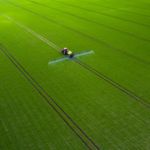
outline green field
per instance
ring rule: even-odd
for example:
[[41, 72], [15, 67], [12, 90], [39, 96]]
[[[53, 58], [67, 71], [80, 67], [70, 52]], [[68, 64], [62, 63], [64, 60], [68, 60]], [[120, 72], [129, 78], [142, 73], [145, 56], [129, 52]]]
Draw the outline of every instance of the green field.
[[[119, 1], [115, 0], [15, 0], [0, 0], [0, 150], [86, 150], [90, 149], [95, 150], [150, 150], [150, 0], [123, 0]], [[92, 49], [94, 53], [82, 56], [72, 59], [68, 59], [57, 63], [49, 64], [50, 61], [64, 55], [60, 51], [64, 46], [76, 53]]]

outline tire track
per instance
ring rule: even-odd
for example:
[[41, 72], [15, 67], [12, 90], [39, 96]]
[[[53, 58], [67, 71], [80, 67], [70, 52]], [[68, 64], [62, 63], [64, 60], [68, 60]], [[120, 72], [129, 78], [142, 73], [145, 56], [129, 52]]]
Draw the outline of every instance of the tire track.
[[[91, 67], [89, 66], [77, 59], [74, 59], [74, 61], [75, 61], [82, 66], [90, 71], [104, 80], [117, 88], [128, 95], [141, 103], [138, 99], [137, 98], [139, 98], [141, 100], [149, 105], [150, 105], [150, 103], [147, 102], [136, 95], [125, 88], [112, 80], [109, 78], [105, 76], [101, 73], [97, 71]], [[13, 22], [18, 24], [18, 25], [22, 27], [28, 31], [27, 29], [29, 28], [25, 27], [27, 28], [24, 28], [24, 25], [22, 25], [16, 22]], [[57, 47], [56, 44], [54, 48], [57, 49], [58, 45]], [[34, 30], [33, 32], [31, 29], [29, 31], [31, 30], [32, 32], [29, 33], [32, 33], [33, 35]], [[148, 106], [142, 103], [144, 105], [147, 107]], [[53, 44], [53, 42], [51, 46], [55, 45]], [[6, 14], [5, 17], [7, 17]], [[2, 15], [4, 16], [3, 13]], [[38, 35], [37, 37], [39, 38]], [[12, 21], [14, 21], [13, 19]], [[45, 40], [44, 42], [46, 42]], [[134, 97], [138, 97], [136, 98]], [[35, 35], [36, 37], [36, 34]], [[128, 92], [130, 93], [127, 93]], [[132, 96], [133, 95], [135, 96]]]
[[124, 93], [129, 96], [133, 99], [145, 106], [149, 109], [150, 109], [150, 103], [143, 99], [138, 96], [124, 87], [119, 84], [106, 76], [99, 72], [93, 68], [89, 66], [83, 62], [76, 58], [74, 58], [74, 61], [80, 65], [81, 66], [85, 68], [89, 71], [91, 72], [100, 78], [104, 80], [110, 84]]
[[64, 4], [70, 6], [81, 9], [91, 12], [92, 12], [106, 16], [114, 18], [128, 22], [132, 23], [143, 26], [148, 27], [150, 27], [150, 25], [147, 25], [140, 23], [130, 20], [129, 20], [122, 18], [114, 16], [108, 14], [102, 13], [88, 9], [76, 6], [62, 2], [55, 0], [50, 0], [53, 1]]
[[[100, 150], [96, 144], [87, 136], [84, 132], [68, 115], [54, 100], [35, 80], [21, 65], [6, 49], [5, 47], [4, 49], [4, 46], [0, 44], [0, 46], [3, 48], [0, 48], [1, 50], [6, 56], [15, 66], [27, 80], [36, 90], [45, 100], [53, 109], [62, 119], [69, 127], [80, 139], [86, 146], [89, 150], [93, 150], [91, 148], [73, 128], [65, 119], [57, 110], [49, 101], [40, 91], [41, 89], [44, 93], [57, 107], [75, 126], [82, 134], [83, 135], [87, 138], [90, 143], [92, 143], [93, 146], [98, 150]], [[22, 72], [24, 71], [25, 73]], [[26, 73], [27, 75], [24, 74]]]
[[147, 10], [150, 10], [150, 9], [138, 7], [136, 5], [136, 7], [132, 5], [124, 4], [116, 2], [108, 1], [110, 0], [104, 0], [111, 3], [114, 3], [125, 6], [129, 6], [135, 8]]
[[38, 5], [40, 5], [44, 7], [50, 8], [50, 9], [58, 11], [62, 13], [63, 13], [76, 17], [80, 19], [85, 20], [89, 22], [94, 23], [101, 26], [114, 30], [121, 33], [126, 34], [135, 38], [148, 42], [150, 42], [150, 40], [142, 38], [137, 36], [124, 31], [122, 31], [118, 29], [105, 25], [91, 20], [78, 16], [73, 14], [62, 11], [58, 9], [53, 8], [49, 6], [42, 4], [31, 0], [27, 0]]
[[150, 5], [150, 3], [146, 3], [137, 1], [133, 1], [127, 0], [126, 1], [138, 3]]
[[146, 15], [133, 12], [125, 10], [123, 10], [111, 7], [101, 5], [93, 3], [80, 0], [76, 0], [79, 1], [84, 2], [85, 3], [94, 5], [99, 6], [106, 8], [112, 9], [115, 10], [126, 12], [134, 14], [143, 16], [148, 17], [150, 17], [149, 15]]
[[4, 14], [3, 14], [0, 12], [1, 15], [10, 20], [16, 24], [23, 28], [32, 34], [37, 37], [41, 40], [43, 41], [55, 49], [60, 52], [61, 50], [61, 48], [57, 46], [48, 40], [43, 37], [32, 30], [26, 27], [26, 26], [19, 23], [14, 20], [8, 16]]
[[[69, 27], [59, 23], [55, 21], [41, 15], [32, 11], [22, 7], [12, 3], [11, 4], [20, 8], [36, 15], [51, 22], [63, 27], [78, 34], [83, 36], [100, 44], [109, 48], [125, 55], [129, 57], [138, 61], [147, 65], [150, 65], [150, 62], [149, 62], [138, 57], [124, 51], [120, 49], [110, 45], [104, 42], [94, 38], [81, 32]], [[18, 23], [11, 18], [1, 13], [0, 14], [16, 23], [17, 25]], [[10, 3], [9, 1], [8, 3]]]

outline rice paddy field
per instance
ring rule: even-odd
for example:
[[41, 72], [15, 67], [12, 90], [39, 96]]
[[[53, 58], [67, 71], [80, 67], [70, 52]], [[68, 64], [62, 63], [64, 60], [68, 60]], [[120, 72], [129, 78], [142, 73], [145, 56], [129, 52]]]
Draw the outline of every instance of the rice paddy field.
[[[144, 0], [74, 0], [0, 0], [0, 150], [104, 150], [150, 150], [150, 0]], [[75, 53], [89, 50], [93, 50], [93, 53], [87, 54], [58, 62], [51, 63], [54, 59], [64, 56], [60, 51], [64, 46]]]

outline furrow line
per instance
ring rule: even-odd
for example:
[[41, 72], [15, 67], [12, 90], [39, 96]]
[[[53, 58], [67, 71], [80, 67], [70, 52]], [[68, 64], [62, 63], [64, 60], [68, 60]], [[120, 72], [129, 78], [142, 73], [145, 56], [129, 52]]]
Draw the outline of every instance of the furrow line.
[[[0, 44], [0, 46], [3, 48], [0, 48], [0, 49], [5, 55], [12, 63], [20, 72], [26, 79], [34, 88], [44, 99], [52, 108], [61, 118], [68, 126], [78, 137], [86, 146], [89, 150], [92, 150], [90, 146], [89, 148], [89, 146], [83, 139], [73, 128], [66, 120], [58, 111], [48, 100], [40, 91], [38, 88], [36, 88], [39, 87], [50, 99], [52, 101], [56, 104], [56, 103], [44, 90], [31, 76], [19, 63], [4, 47], [4, 46]], [[83, 132], [80, 132], [85, 134], [83, 135], [86, 135], [86, 139], [87, 137], [89, 141], [89, 137], [76, 125], [70, 117], [68, 119], [79, 129]], [[30, 78], [31, 78], [34, 83], [35, 83], [35, 85], [30, 81], [29, 77]], [[60, 106], [57, 103], [57, 107], [58, 107], [58, 105], [60, 110]], [[69, 116], [65, 113], [65, 114], [67, 117]], [[96, 147], [98, 150], [100, 149], [96, 146]], [[23, 71], [21, 70], [22, 68], [23, 70]], [[34, 86], [36, 85], [38, 85], [36, 86], [38, 87]], [[91, 139], [90, 143], [92, 141]], [[95, 144], [93, 141], [92, 144], [94, 143]], [[26, 73], [27, 75], [24, 74]], [[62, 109], [61, 110], [62, 112]], [[64, 111], [63, 112], [64, 114]]]
[[[124, 51], [120, 49], [110, 45], [104, 42], [94, 38], [81, 32], [69, 27], [64, 25], [52, 20], [41, 15], [31, 11], [23, 8], [19, 6], [17, 6], [27, 11], [39, 16], [39, 17], [43, 17], [42, 18], [54, 23], [65, 28], [74, 32], [83, 36], [96, 42], [109, 48], [114, 50], [127, 56], [134, 59], [147, 65], [150, 65], [150, 62], [149, 62], [138, 57]], [[23, 25], [20, 24], [11, 18], [7, 16], [0, 12], [0, 14], [12, 21], [25, 29], [36, 36], [51, 46], [52, 45], [54, 44], [49, 41], [50, 42], [46, 42], [47, 40], [39, 35], [40, 34], [36, 34], [33, 30], [33, 33], [32, 30]], [[60, 51], [60, 50], [59, 46], [57, 50]], [[53, 47], [57, 47], [55, 44]], [[29, 31], [31, 30], [31, 32]]]
[[127, 89], [116, 82], [104, 75], [98, 71], [86, 64], [80, 60], [76, 58], [77, 61], [81, 62], [81, 63], [89, 68], [94, 71], [97, 72], [97, 73], [110, 81], [123, 89], [136, 97], [149, 105], [150, 105], [150, 103], [146, 101], [132, 92]]
[[26, 27], [26, 26], [19, 23], [14, 20], [8, 16], [4, 14], [3, 15], [0, 11], [0, 14], [13, 22], [26, 30], [40, 39], [52, 47], [59, 51], [61, 51], [61, 48], [60, 48], [48, 40], [43, 37], [32, 30]]
[[101, 5], [93, 3], [80, 0], [76, 0], [79, 1], [90, 4], [103, 7], [106, 8], [112, 9], [115, 10], [122, 11], [134, 14], [143, 16], [148, 17], [150, 17], [149, 15], [146, 15], [133, 12], [125, 10], [123, 10], [111, 7]]
[[70, 13], [63, 11], [62, 11], [58, 9], [53, 8], [49, 6], [42, 4], [31, 0], [27, 0], [31, 2], [42, 6], [45, 7], [58, 11], [69, 15], [72, 16], [73, 16], [80, 19], [85, 20], [89, 22], [91, 22], [104, 27], [114, 30], [121, 33], [126, 34], [128, 35], [136, 38], [147, 42], [150, 42], [150, 40], [142, 38], [137, 36], [124, 31], [111, 27], [97, 22], [84, 18]]
[[129, 6], [135, 8], [147, 10], [150, 10], [150, 9], [138, 7], [136, 5], [136, 7], [132, 5], [124, 4], [119, 3], [117, 2], [113, 2], [108, 0], [104, 0], [111, 3], [114, 3], [125, 6]]
[[[106, 77], [105, 78], [104, 77], [103, 78], [106, 81], [113, 85], [110, 81], [108, 81], [105, 79]], [[88, 68], [88, 70], [90, 70], [90, 71], [97, 75], [98, 74], [92, 71]], [[87, 66], [84, 66], [85, 68], [87, 68]], [[55, 45], [53, 43], [51, 45]], [[116, 85], [114, 85], [116, 87], [118, 88]], [[21, 26], [21, 27], [24, 27], [24, 26]], [[80, 63], [76, 61], [77, 63]], [[124, 92], [121, 88], [120, 90], [122, 90]], [[26, 29], [25, 27], [24, 29]], [[30, 33], [32, 33], [31, 31]], [[132, 95], [131, 97], [133, 97]], [[134, 99], [136, 99], [135, 97]], [[83, 64], [82, 64], [83, 67]], [[108, 76], [107, 79], [108, 79]], [[126, 92], [129, 95], [128, 93]], [[12, 20], [13, 21], [13, 20]], [[28, 29], [28, 28], [27, 29]], [[32, 30], [31, 30], [32, 31]], [[57, 46], [56, 46], [57, 47]], [[75, 59], [74, 59], [75, 60]], [[98, 75], [99, 76], [99, 75]], [[119, 84], [118, 84], [119, 85]]]
[[138, 3], [140, 3], [150, 5], [150, 3], [146, 3], [137, 1], [133, 1], [133, 0], [132, 1], [128, 0], [125, 1], [128, 1]]
[[70, 6], [77, 8], [79, 8], [87, 11], [92, 12], [106, 16], [114, 18], [128, 22], [132, 23], [143, 26], [148, 27], [150, 27], [150, 25], [147, 25], [140, 23], [130, 20], [124, 19], [119, 17], [113, 16], [108, 14], [102, 13], [88, 9], [76, 6], [62, 2], [55, 0], [51, 0], [53, 1], [64, 4]]
[[74, 57], [74, 61], [80, 65], [85, 68], [89, 71], [96, 75], [110, 84], [124, 93], [129, 96], [133, 99], [137, 101], [148, 108], [149, 110], [150, 108], [150, 103], [149, 103], [138, 96], [132, 92], [122, 86], [106, 76], [99, 72], [94, 69], [81, 61], [79, 59], [75, 58]]

